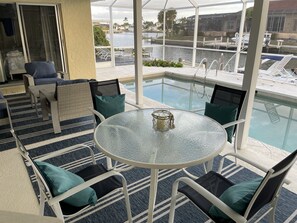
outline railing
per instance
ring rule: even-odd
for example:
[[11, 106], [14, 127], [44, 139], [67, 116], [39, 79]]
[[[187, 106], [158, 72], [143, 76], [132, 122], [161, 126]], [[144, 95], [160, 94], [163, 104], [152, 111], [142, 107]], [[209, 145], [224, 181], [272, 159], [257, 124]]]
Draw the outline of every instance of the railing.
[[205, 76], [207, 73], [207, 68], [208, 70], [207, 63], [208, 62], [207, 58], [203, 58], [200, 62], [197, 68], [193, 78], [195, 79], [199, 70], [202, 68], [200, 67], [204, 67], [205, 69]]
[[[121, 47], [114, 47], [114, 56], [115, 64], [118, 65], [123, 65], [134, 64], [134, 54], [135, 54], [133, 46], [125, 46]], [[111, 62], [113, 59], [111, 55], [111, 46], [96, 46], [95, 48], [95, 52], [96, 62], [98, 63], [107, 62]], [[163, 46], [143, 46], [142, 54], [143, 58], [143, 60], [154, 59], [156, 58], [159, 59], [158, 54], [157, 52], [159, 47], [160, 48]]]

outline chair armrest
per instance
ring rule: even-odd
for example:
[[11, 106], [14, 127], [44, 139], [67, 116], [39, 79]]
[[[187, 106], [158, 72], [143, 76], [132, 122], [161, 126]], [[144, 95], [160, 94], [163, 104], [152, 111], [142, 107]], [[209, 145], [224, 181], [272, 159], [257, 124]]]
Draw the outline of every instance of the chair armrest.
[[236, 222], [246, 222], [247, 220], [241, 215], [236, 212], [227, 205], [217, 197], [204, 188], [198, 184], [193, 180], [187, 177], [182, 177], [175, 181], [174, 184], [173, 189], [179, 182], [183, 182], [205, 198], [206, 199], [218, 208]]
[[24, 74], [23, 77], [24, 84], [26, 93], [28, 93], [28, 88], [29, 86], [33, 86], [35, 85], [34, 81], [34, 77], [28, 74]]
[[39, 161], [43, 161], [49, 159], [59, 156], [69, 153], [84, 149], [85, 149], [89, 150], [90, 154], [91, 155], [93, 164], [96, 164], [96, 161], [94, 156], [94, 152], [91, 147], [88, 146], [83, 144], [80, 144], [73, 146], [63, 149], [53, 152], [47, 154], [39, 158], [35, 159], [35, 160]]
[[105, 119], [105, 117], [99, 112], [90, 107], [88, 109], [95, 115], [93, 116], [97, 116], [100, 120], [102, 123]]
[[266, 168], [258, 164], [257, 163], [250, 160], [236, 153], [230, 153], [226, 154], [222, 157], [220, 161], [219, 168], [218, 172], [221, 173], [224, 161], [227, 156], [231, 156], [236, 158], [249, 164], [250, 165], [251, 165], [264, 172], [267, 172], [268, 168]]
[[26, 78], [28, 80], [29, 86], [35, 85], [34, 84], [34, 77], [29, 74], [25, 74], [24, 73], [23, 78]]
[[68, 73], [61, 71], [57, 71], [58, 77], [64, 79], [65, 79], [66, 76], [68, 79]]
[[[51, 103], [52, 102], [57, 101], [57, 99], [55, 97], [54, 92], [49, 92], [45, 90], [40, 90], [39, 94], [43, 96], [44, 99], [45, 97], [47, 101]], [[41, 96], [40, 97], [41, 99]]]
[[[218, 172], [219, 173], [221, 173], [223, 166], [224, 161], [227, 156], [232, 156], [254, 167], [255, 167], [260, 170], [264, 172], [265, 174], [269, 169], [267, 168], [262, 166], [257, 163], [250, 160], [236, 153], [227, 153], [229, 154], [225, 154], [220, 161]], [[292, 182], [286, 179], [283, 181], [287, 184], [289, 184]]]
[[112, 170], [112, 171], [107, 172], [91, 179], [83, 183], [72, 188], [64, 193], [57, 196], [49, 200], [48, 203], [51, 205], [55, 204], [85, 189], [95, 184], [108, 178], [113, 176], [117, 176], [122, 178], [123, 179], [121, 180], [126, 182], [125, 178], [119, 173], [115, 171]]
[[238, 120], [224, 124], [225, 125], [221, 125], [225, 128], [227, 128], [231, 126], [240, 124], [241, 123], [245, 122], [245, 119], [240, 119]]

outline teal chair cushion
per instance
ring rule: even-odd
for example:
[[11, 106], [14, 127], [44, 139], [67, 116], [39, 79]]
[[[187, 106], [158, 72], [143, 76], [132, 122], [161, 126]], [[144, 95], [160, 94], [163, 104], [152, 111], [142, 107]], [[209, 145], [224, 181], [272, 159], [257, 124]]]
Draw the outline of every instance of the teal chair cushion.
[[[125, 94], [120, 94], [122, 95], [108, 96], [100, 96], [96, 95], [95, 103], [96, 105], [96, 110], [100, 113], [106, 118], [125, 111]], [[99, 124], [101, 122], [98, 120], [97, 119], [97, 124]]]
[[[211, 103], [206, 102], [204, 115], [205, 115], [215, 120], [221, 124], [223, 125], [225, 124], [236, 120], [238, 110], [237, 106], [229, 105], [222, 105]], [[226, 129], [228, 140], [231, 144], [234, 131], [235, 126], [231, 126], [227, 128]]]
[[[76, 186], [85, 182], [81, 177], [73, 173], [59, 167], [52, 165], [48, 163], [39, 161], [34, 161], [37, 165], [49, 186], [52, 193], [55, 196], [59, 195], [63, 193]], [[63, 200], [66, 203], [76, 207], [81, 207], [87, 205], [95, 205], [97, 201], [97, 196], [95, 190], [89, 187]]]
[[[236, 184], [228, 188], [219, 198], [226, 204], [235, 211], [240, 214], [243, 215], [245, 211], [255, 192], [259, 186], [262, 180], [261, 178], [257, 178], [255, 179], [250, 181], [246, 181], [238, 184]], [[210, 208], [209, 212], [210, 216], [214, 218], [215, 219], [228, 219], [230, 218], [226, 215], [215, 206], [214, 205]]]

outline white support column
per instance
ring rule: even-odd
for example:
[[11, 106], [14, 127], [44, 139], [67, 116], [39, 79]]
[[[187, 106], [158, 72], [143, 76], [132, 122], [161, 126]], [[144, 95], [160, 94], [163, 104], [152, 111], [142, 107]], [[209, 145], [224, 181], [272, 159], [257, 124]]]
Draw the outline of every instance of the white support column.
[[234, 72], [237, 73], [238, 69], [240, 56], [241, 48], [242, 44], [243, 34], [244, 27], [246, 14], [247, 2], [246, 0], [242, 0], [243, 4], [241, 18], [240, 26], [239, 31], [239, 37], [237, 45], [237, 49], [235, 57]]
[[140, 106], [144, 105], [143, 104], [143, 75], [142, 46], [142, 1], [137, 0], [133, 0], [133, 8], [134, 28], [134, 39], [135, 59], [135, 74], [136, 94], [136, 104]]
[[196, 53], [197, 41], [198, 29], [199, 13], [199, 8], [198, 6], [195, 10], [195, 21], [194, 30], [193, 45], [192, 63], [192, 67], [195, 67], [196, 61]]
[[113, 32], [114, 34], [113, 25], [113, 19], [112, 6], [110, 6], [109, 9], [110, 20], [109, 27], [110, 40], [111, 46], [111, 57], [112, 67], [115, 67], [115, 60], [114, 45], [114, 37]]
[[257, 80], [258, 76], [258, 72], [260, 64], [263, 42], [263, 37], [266, 29], [267, 19], [269, 4], [269, 0], [255, 0], [254, 5], [252, 22], [252, 26], [250, 36], [249, 45], [248, 49], [244, 75], [242, 89], [247, 91], [246, 99], [241, 112], [240, 118], [245, 118], [245, 122], [239, 126], [238, 143], [238, 148], [244, 148], [246, 144], [248, 136], [249, 131], [252, 112]]
[[165, 31], [166, 27], [166, 10], [164, 10], [163, 19], [163, 48], [162, 59], [165, 60], [165, 50], [166, 36], [166, 29]]

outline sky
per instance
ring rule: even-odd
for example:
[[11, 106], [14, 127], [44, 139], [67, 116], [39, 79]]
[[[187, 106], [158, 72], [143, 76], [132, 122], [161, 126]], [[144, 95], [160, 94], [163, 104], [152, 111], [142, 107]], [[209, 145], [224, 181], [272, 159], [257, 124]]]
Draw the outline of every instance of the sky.
[[[240, 4], [236, 4], [231, 6], [229, 5], [225, 6], [213, 7], [201, 8], [200, 10], [200, 14], [207, 14], [224, 13], [228, 13], [241, 11], [242, 7], [242, 5]], [[124, 9], [114, 8], [113, 11], [113, 21], [114, 23], [123, 24], [124, 22], [125, 17], [127, 17], [129, 23], [132, 24], [133, 22], [133, 11], [128, 9]], [[108, 22], [109, 20], [109, 9], [104, 7], [95, 6], [91, 6], [93, 20], [96, 20]], [[157, 16], [159, 12], [160, 11], [147, 10], [143, 10], [143, 20], [146, 21], [150, 21], [157, 22]], [[195, 14], [194, 9], [190, 9], [192, 10], [177, 10], [177, 18], [187, 17], [191, 16]], [[249, 7], [251, 6], [250, 4]]]

